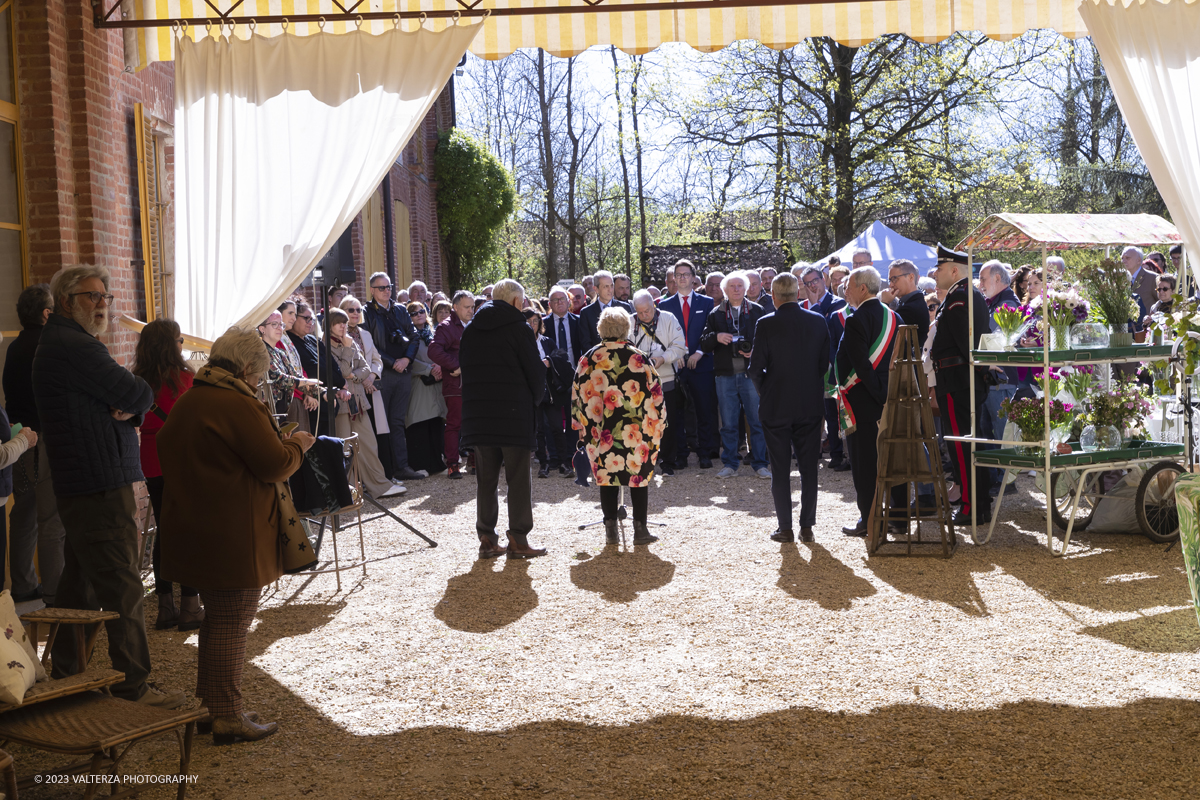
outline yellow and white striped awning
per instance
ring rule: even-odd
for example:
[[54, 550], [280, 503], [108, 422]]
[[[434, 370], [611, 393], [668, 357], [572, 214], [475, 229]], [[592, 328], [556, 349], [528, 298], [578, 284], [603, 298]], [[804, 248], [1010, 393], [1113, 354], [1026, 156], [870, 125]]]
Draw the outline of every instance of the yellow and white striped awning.
[[[880, 0], [876, 2], [828, 2], [788, 3], [784, 0], [715, 0], [711, 3], [634, 0], [605, 0], [597, 6], [581, 0], [482, 0], [473, 10], [493, 9], [470, 51], [484, 59], [499, 59], [521, 48], [540, 47], [559, 57], [573, 56], [595, 45], [613, 45], [630, 54], [647, 53], [665, 42], [685, 42], [700, 51], [716, 51], [740, 39], [755, 39], [777, 50], [790, 47], [809, 37], [829, 36], [848, 46], [859, 46], [884, 34], [903, 33], [921, 42], [938, 42], [958, 31], [978, 31], [998, 40], [1012, 39], [1031, 29], [1052, 29], [1070, 38], [1088, 35], [1076, 8], [1078, 0]], [[289, 18], [288, 33], [307, 36], [321, 29], [318, 22], [292, 22], [301, 15], [343, 15], [343, 8], [366, 14], [455, 12], [466, 7], [455, 0], [365, 0], [357, 6], [350, 0], [339, 5], [332, 0], [215, 0], [201, 0], [121, 0], [121, 25], [176, 19], [220, 19], [215, 7], [240, 22], [267, 17]], [[137, 71], [153, 62], [174, 59], [174, 33], [170, 27], [130, 27], [125, 29], [126, 66]], [[367, 18], [360, 26], [377, 34], [397, 24], [391, 20]], [[356, 29], [354, 21], [326, 21], [323, 30], [337, 34]], [[284, 34], [283, 22], [256, 25], [256, 35], [276, 36]], [[220, 33], [215, 23], [210, 29], [194, 24], [181, 34], [195, 38]], [[429, 18], [423, 23], [437, 30], [453, 22], [445, 17]], [[251, 36], [250, 26], [238, 24], [235, 36]], [[419, 20], [401, 20], [401, 26], [413, 30]], [[621, 6], [633, 6], [636, 10], [618, 11]]]

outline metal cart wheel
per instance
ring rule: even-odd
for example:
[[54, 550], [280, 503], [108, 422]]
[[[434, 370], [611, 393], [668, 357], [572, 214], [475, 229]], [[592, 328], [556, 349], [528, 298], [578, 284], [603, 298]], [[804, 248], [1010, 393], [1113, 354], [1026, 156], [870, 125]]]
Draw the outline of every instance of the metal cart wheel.
[[[1068, 517], [1078, 484], [1079, 473], [1072, 471], [1053, 473], [1051, 477], [1049, 498], [1053, 521], [1059, 529], [1066, 530], [1068, 525]], [[1074, 514], [1073, 532], [1083, 531], [1090, 523], [1104, 489], [1103, 473], [1093, 473], [1087, 477], [1088, 483], [1079, 499], [1079, 505]]]
[[1179, 538], [1179, 522], [1175, 496], [1175, 482], [1184, 472], [1183, 466], [1171, 461], [1164, 461], [1155, 464], [1146, 470], [1138, 486], [1135, 497], [1135, 505], [1137, 517], [1142, 533], [1153, 541], [1163, 543], [1174, 541]]

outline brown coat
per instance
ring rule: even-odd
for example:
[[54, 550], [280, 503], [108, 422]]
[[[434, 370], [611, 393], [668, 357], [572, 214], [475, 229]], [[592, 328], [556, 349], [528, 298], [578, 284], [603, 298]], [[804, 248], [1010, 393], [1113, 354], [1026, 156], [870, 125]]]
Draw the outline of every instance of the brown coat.
[[161, 552], [161, 571], [167, 579], [201, 589], [220, 590], [262, 588], [282, 575], [282, 557], [278, 535], [279, 501], [273, 483], [285, 480], [300, 467], [304, 455], [298, 443], [280, 440], [271, 423], [266, 406], [253, 397], [202, 382], [203, 369], [191, 390], [180, 396], [157, 437], [164, 482]]

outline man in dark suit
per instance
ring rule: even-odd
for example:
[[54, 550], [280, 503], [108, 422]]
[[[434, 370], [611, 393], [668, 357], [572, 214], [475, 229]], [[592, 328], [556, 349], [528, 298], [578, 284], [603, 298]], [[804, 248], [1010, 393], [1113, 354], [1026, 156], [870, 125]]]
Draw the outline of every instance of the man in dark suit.
[[744, 272], [748, 285], [746, 298], [762, 307], [765, 313], [771, 313], [776, 310], [768, 287], [764, 287], [758, 271], [751, 269]]
[[779, 527], [770, 539], [779, 542], [793, 542], [790, 466], [793, 451], [798, 461], [801, 484], [800, 523], [802, 541], [811, 543], [816, 517], [818, 468], [821, 430], [824, 420], [824, 378], [829, 366], [827, 321], [816, 313], [802, 309], [797, 302], [799, 284], [793, 275], [785, 273], [774, 278], [771, 295], [777, 310], [758, 321], [749, 372], [760, 398], [759, 414], [771, 464], [772, 492]]
[[[802, 270], [800, 278], [803, 283], [802, 291], [807, 294], [808, 299], [801, 303], [801, 307], [816, 312], [828, 321], [832, 313], [846, 306], [846, 301], [828, 291], [824, 274], [820, 268], [810, 265]], [[848, 470], [839, 429], [837, 404], [835, 399], [827, 398], [825, 402], [825, 426], [829, 444], [830, 460], [829, 465], [833, 470], [842, 471]], [[841, 331], [839, 326], [837, 339], [831, 339], [831, 361], [835, 354]]]
[[[978, 421], [985, 415], [983, 404], [987, 391], [970, 362], [970, 349], [979, 347], [979, 337], [990, 330], [990, 318], [985, 298], [970, 285], [971, 273], [966, 254], [955, 254], [954, 258], [938, 265], [937, 280], [938, 288], [947, 292], [936, 319], [936, 335], [929, 351], [936, 375], [935, 400], [941, 412], [946, 436], [975, 436], [971, 424], [970, 381], [975, 380], [975, 416]], [[947, 442], [950, 452], [953, 477], [961, 488], [962, 505], [952, 521], [957, 525], [970, 525], [972, 514], [972, 472], [975, 480], [975, 510], [977, 519], [986, 521], [991, 515], [990, 474], [988, 469], [981, 466], [971, 469], [971, 446], [962, 442]], [[975, 293], [971, 301], [973, 317], [968, 314], [968, 291]], [[973, 318], [974, 339], [969, 335]]]
[[842, 529], [846, 535], [863, 537], [867, 536], [867, 523], [874, 498], [877, 473], [877, 445], [878, 427], [887, 395], [890, 364], [900, 318], [879, 301], [880, 275], [872, 265], [854, 269], [849, 276], [846, 299], [856, 310], [847, 320], [835, 361], [840, 408], [847, 433], [847, 444], [860, 517], [856, 524]]
[[597, 331], [600, 315], [606, 307], [620, 307], [632, 315], [633, 311], [629, 304], [615, 299], [615, 281], [611, 272], [603, 270], [595, 273], [593, 283], [596, 293], [596, 299], [582, 309], [578, 316], [582, 338], [582, 352], [586, 353], [601, 342]]
[[918, 330], [918, 348], [923, 347], [928, 334], [930, 323], [929, 313], [923, 293], [916, 287], [920, 272], [912, 261], [898, 258], [889, 265], [888, 281], [889, 287], [896, 299], [897, 303], [894, 309], [905, 325], [915, 326]]
[[[688, 353], [676, 369], [677, 382], [690, 395], [696, 411], [699, 466], [706, 469], [712, 467], [712, 457], [718, 447], [714, 422], [716, 417], [716, 394], [714, 376], [713, 356], [700, 351], [700, 341], [708, 316], [714, 306], [712, 298], [694, 292], [695, 268], [691, 261], [680, 259], [672, 269], [678, 292], [660, 304], [660, 311], [674, 315], [682, 327]], [[685, 425], [668, 425], [677, 435], [677, 469], [686, 468], [688, 450]], [[676, 409], [668, 408], [668, 419], [679, 419], [684, 415], [681, 407]]]
[[[543, 317], [543, 333], [551, 341], [552, 351], [562, 350], [569, 356], [571, 365], [577, 365], [583, 351], [584, 339], [579, 317], [569, 312], [571, 298], [567, 291], [557, 285], [550, 292], [549, 301], [551, 313]], [[553, 439], [553, 454], [548, 453], [548, 463], [539, 470], [539, 477], [545, 477], [556, 465], [561, 477], [574, 478], [574, 472], [571, 466], [575, 450], [570, 427], [570, 395], [563, 402], [544, 404], [541, 409], [548, 417], [544, 420], [546, 433]]]

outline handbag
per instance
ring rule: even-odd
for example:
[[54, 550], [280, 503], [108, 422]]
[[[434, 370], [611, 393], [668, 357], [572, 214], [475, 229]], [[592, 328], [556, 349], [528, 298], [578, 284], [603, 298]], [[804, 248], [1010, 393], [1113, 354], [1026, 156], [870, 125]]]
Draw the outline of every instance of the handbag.
[[298, 514], [292, 499], [287, 481], [275, 483], [280, 500], [280, 512], [278, 525], [279, 541], [282, 548], [284, 574], [293, 574], [310, 569], [319, 562], [309, 537], [307, 523]]

